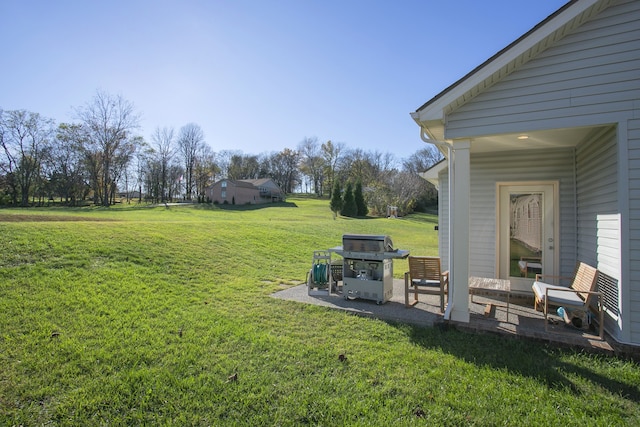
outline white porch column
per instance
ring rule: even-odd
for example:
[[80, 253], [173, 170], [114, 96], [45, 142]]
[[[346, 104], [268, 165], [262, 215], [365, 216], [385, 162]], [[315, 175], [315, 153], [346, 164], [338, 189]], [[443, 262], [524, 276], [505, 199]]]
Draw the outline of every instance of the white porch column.
[[452, 152], [452, 187], [453, 197], [450, 214], [451, 226], [451, 238], [450, 281], [450, 288], [449, 301], [452, 305], [450, 312], [450, 320], [468, 323], [470, 319], [469, 308], [469, 289], [468, 285], [469, 271], [469, 240], [470, 190], [470, 140], [454, 141]]

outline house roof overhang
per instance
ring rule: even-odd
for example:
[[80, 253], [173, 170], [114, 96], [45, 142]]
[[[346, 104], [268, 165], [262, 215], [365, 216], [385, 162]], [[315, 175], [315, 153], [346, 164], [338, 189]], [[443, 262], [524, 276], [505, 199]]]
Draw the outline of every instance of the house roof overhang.
[[615, 0], [571, 0], [566, 4], [512, 43], [504, 48], [456, 82], [425, 103], [410, 115], [421, 129], [421, 134], [432, 140], [441, 141], [447, 141], [446, 128], [446, 116], [456, 110], [539, 54], [568, 33], [593, 17], [609, 6]]
[[428, 169], [424, 172], [420, 173], [419, 176], [424, 179], [431, 183], [435, 186], [438, 191], [439, 189], [439, 174], [447, 168], [448, 164], [444, 158], [437, 163]]

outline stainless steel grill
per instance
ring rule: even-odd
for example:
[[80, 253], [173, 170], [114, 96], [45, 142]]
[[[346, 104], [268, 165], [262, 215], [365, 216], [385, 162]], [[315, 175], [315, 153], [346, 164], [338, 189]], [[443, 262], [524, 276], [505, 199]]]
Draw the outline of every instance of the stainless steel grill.
[[342, 289], [345, 299], [358, 298], [373, 300], [380, 304], [387, 302], [393, 296], [393, 259], [407, 258], [409, 251], [394, 249], [391, 237], [384, 235], [344, 234], [342, 246], [333, 248], [329, 250], [343, 257], [343, 285]]

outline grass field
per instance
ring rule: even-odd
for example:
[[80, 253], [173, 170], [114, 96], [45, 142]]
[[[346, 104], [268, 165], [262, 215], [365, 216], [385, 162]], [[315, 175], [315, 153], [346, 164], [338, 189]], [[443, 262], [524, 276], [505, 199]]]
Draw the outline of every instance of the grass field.
[[[313, 251], [340, 245], [342, 233], [390, 234], [396, 247], [427, 255], [437, 255], [436, 217], [416, 215], [400, 219], [333, 219], [327, 201], [291, 197], [286, 204], [261, 209], [189, 206], [164, 208], [121, 206], [112, 208], [0, 210], [0, 425], [251, 425], [394, 425], [530, 425], [541, 426], [640, 425], [640, 367], [631, 361], [551, 348], [520, 340], [384, 322], [269, 297], [274, 291], [303, 282]], [[394, 261], [394, 273], [398, 278], [405, 269], [406, 261]]]

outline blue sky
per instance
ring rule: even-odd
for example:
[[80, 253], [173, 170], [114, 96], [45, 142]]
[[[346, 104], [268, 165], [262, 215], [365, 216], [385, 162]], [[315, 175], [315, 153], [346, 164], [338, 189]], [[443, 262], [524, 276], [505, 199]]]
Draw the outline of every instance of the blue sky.
[[249, 155], [295, 148], [306, 137], [345, 143], [347, 147], [393, 154], [400, 160], [424, 147], [410, 113], [565, 4], [566, 0], [387, 0], [182, 0], [168, 1], [116, 0], [102, 1], [0, 0], [0, 39], [2, 43], [2, 70], [0, 74], [0, 109], [28, 109], [60, 122], [75, 121], [74, 109], [87, 104], [99, 89], [131, 101], [142, 116], [138, 133], [148, 140], [155, 127], [180, 127], [191, 122], [200, 125], [213, 151], [239, 150]]

